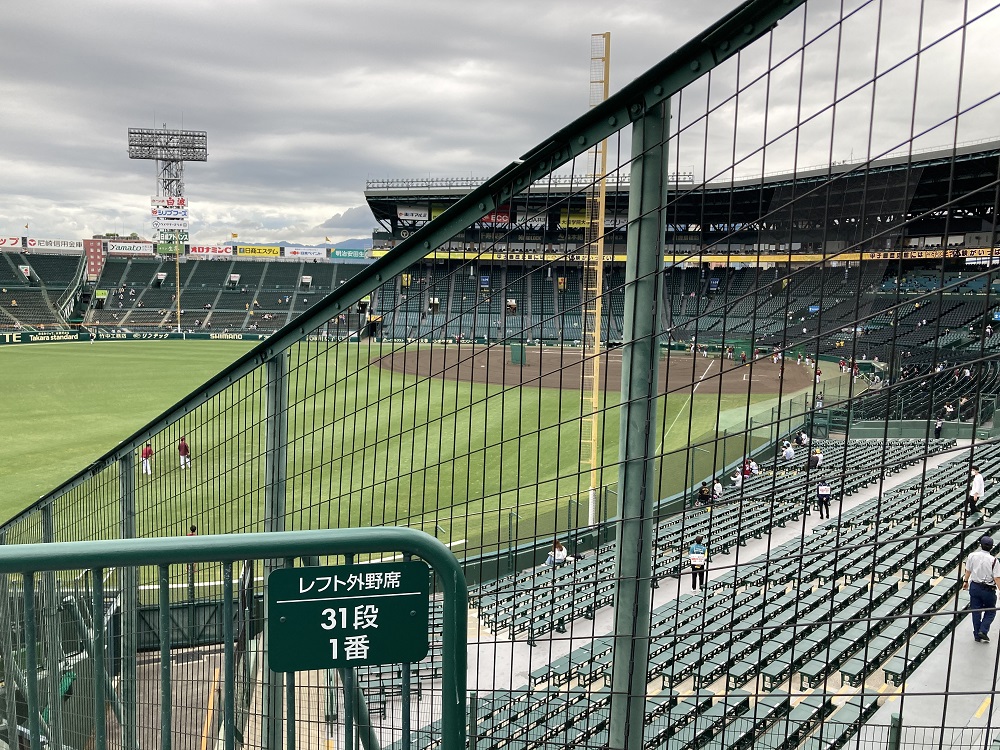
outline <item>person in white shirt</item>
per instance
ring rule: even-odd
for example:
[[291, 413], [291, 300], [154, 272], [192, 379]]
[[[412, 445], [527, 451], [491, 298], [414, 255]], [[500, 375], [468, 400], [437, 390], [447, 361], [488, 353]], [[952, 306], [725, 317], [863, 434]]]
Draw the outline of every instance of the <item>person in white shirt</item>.
[[553, 567], [560, 567], [567, 562], [568, 553], [565, 547], [557, 540], [555, 540], [552, 550], [550, 552], [546, 561], [546, 565]]
[[963, 590], [969, 590], [974, 637], [977, 642], [990, 642], [988, 631], [996, 615], [997, 587], [1000, 583], [1000, 566], [992, 553], [994, 544], [991, 537], [985, 536], [980, 539], [980, 548], [969, 555], [965, 565]]
[[723, 486], [720, 479], [716, 478], [713, 485], [713, 499], [721, 499], [723, 494]]
[[793, 446], [789, 443], [786, 442], [782, 454], [783, 459], [786, 461], [793, 461], [795, 457], [795, 452]]
[[752, 476], [757, 476], [759, 473], [759, 467], [757, 463], [752, 459], [750, 461], [750, 471]]
[[967, 503], [967, 514], [970, 515], [976, 512], [985, 493], [985, 485], [983, 477], [980, 473], [977, 466], [972, 466], [971, 471], [972, 481]]

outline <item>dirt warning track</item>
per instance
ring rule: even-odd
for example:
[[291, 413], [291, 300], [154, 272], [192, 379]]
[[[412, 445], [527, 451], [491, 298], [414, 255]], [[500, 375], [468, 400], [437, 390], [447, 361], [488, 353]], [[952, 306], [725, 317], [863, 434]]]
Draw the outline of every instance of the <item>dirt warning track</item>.
[[[583, 360], [583, 348], [543, 347], [525, 347], [525, 365], [512, 364], [510, 347], [463, 344], [412, 347], [372, 359], [372, 364], [395, 372], [460, 382], [487, 383], [512, 387], [519, 385], [560, 389], [583, 389], [585, 368], [592, 368], [592, 359]], [[779, 380], [780, 364], [776, 365], [768, 356], [743, 367], [738, 359], [732, 361], [714, 356], [704, 357], [673, 351], [663, 352], [659, 365], [659, 392], [673, 392], [696, 386], [700, 393], [746, 394], [752, 388], [753, 394], [770, 395], [780, 392], [792, 393], [808, 387], [813, 383], [814, 371], [789, 360], [784, 364], [783, 385]], [[622, 356], [620, 349], [610, 349], [600, 356], [601, 389], [613, 391], [621, 390]]]

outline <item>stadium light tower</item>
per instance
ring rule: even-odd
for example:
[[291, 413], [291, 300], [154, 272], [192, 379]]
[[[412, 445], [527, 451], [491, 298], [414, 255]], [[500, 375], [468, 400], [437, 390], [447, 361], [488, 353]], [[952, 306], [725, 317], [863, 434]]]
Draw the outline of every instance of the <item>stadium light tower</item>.
[[128, 150], [130, 159], [155, 160], [157, 164], [157, 193], [152, 200], [152, 226], [159, 242], [171, 244], [175, 260], [176, 300], [176, 313], [177, 331], [181, 332], [181, 291], [179, 261], [181, 244], [188, 239], [189, 223], [188, 206], [185, 195], [184, 161], [207, 161], [207, 132], [164, 128], [128, 128]]

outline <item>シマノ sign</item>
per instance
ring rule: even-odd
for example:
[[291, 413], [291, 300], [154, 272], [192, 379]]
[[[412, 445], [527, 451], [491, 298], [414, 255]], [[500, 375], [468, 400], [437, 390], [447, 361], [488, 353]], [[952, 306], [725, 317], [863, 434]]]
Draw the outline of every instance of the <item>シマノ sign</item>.
[[270, 668], [277, 672], [284, 672], [397, 663], [415, 663], [427, 656], [430, 568], [422, 561], [335, 566], [320, 566], [276, 569], [268, 575], [268, 656]]

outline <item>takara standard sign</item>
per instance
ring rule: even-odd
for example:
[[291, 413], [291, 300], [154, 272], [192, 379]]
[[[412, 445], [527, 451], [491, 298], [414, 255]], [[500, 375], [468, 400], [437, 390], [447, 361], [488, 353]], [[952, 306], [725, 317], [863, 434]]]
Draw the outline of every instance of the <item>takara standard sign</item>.
[[429, 569], [423, 562], [407, 562], [275, 569], [268, 577], [268, 654], [271, 670], [285, 672], [381, 664], [418, 662], [428, 654]]

